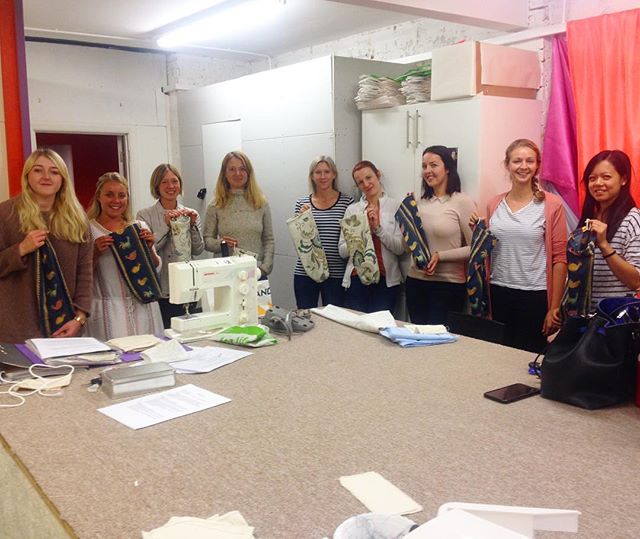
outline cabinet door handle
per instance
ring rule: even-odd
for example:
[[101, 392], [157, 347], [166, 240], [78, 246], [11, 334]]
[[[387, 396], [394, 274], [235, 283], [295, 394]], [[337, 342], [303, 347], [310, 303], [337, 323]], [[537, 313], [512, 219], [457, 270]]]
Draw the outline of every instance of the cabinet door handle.
[[410, 132], [410, 127], [411, 115], [409, 111], [407, 111], [406, 114], [406, 146], [408, 149], [411, 145]]
[[418, 110], [416, 110], [416, 117], [414, 129], [415, 139], [415, 143], [417, 149], [420, 144], [421, 144], [419, 133], [419, 125], [421, 116]]

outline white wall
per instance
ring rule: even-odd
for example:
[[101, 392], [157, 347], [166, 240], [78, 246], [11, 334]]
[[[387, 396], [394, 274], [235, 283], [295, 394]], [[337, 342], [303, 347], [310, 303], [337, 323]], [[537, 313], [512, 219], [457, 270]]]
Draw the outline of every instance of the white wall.
[[432, 51], [433, 49], [456, 43], [462, 40], [481, 40], [503, 34], [503, 32], [464, 25], [424, 19], [396, 25], [376, 30], [325, 43], [314, 45], [276, 56], [274, 60], [274, 65], [279, 66], [286, 65], [330, 54], [349, 57], [390, 61], [395, 59]]
[[219, 59], [204, 55], [184, 54], [174, 54], [168, 55], [167, 64], [167, 78], [169, 87], [188, 88], [201, 87], [258, 72], [269, 68], [268, 58], [259, 58], [248, 60], [246, 55], [239, 55], [234, 59]]
[[585, 18], [632, 9], [640, 8], [640, 0], [567, 0], [566, 5], [566, 20], [572, 20]]
[[128, 140], [129, 164], [132, 204], [135, 210], [150, 204], [152, 200], [148, 190], [148, 183], [151, 172], [158, 163], [170, 160], [168, 150], [171, 135], [169, 97], [162, 93], [161, 88], [167, 81], [165, 54], [126, 52], [100, 48], [28, 42], [26, 46], [27, 70], [32, 131], [44, 131], [126, 134]]

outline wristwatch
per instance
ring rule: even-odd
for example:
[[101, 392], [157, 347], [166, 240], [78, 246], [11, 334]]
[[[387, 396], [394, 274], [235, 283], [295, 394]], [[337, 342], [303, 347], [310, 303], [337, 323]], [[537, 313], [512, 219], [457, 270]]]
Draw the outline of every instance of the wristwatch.
[[84, 326], [86, 323], [86, 317], [80, 316], [82, 315], [78, 315], [74, 317], [74, 320], [78, 322], [81, 326]]

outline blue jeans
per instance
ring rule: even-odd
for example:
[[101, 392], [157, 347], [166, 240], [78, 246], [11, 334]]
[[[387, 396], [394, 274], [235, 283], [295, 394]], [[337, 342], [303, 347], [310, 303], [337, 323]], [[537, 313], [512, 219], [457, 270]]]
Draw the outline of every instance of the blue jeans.
[[308, 276], [294, 275], [294, 292], [298, 309], [307, 309], [317, 307], [319, 297], [321, 296], [323, 305], [331, 304], [340, 307], [344, 306], [344, 289], [342, 286], [342, 279], [336, 278], [330, 278], [319, 284]]
[[352, 276], [350, 286], [346, 292], [346, 307], [366, 313], [388, 310], [393, 313], [399, 289], [399, 285], [387, 287], [385, 277], [381, 276], [380, 283], [368, 285], [363, 285], [358, 276]]
[[408, 312], [413, 324], [446, 324], [448, 311], [463, 312], [467, 295], [465, 284], [432, 281], [428, 281], [407, 277], [406, 284], [406, 299]]

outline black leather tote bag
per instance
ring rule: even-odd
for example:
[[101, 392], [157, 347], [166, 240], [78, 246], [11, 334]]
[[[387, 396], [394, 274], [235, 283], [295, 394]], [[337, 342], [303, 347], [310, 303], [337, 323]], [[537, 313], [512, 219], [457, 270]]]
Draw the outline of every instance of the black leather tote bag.
[[633, 298], [609, 298], [601, 301], [594, 316], [569, 318], [563, 325], [557, 337], [548, 345], [541, 368], [541, 396], [588, 409], [602, 408], [624, 402], [635, 395], [636, 372], [640, 338], [640, 300]]

